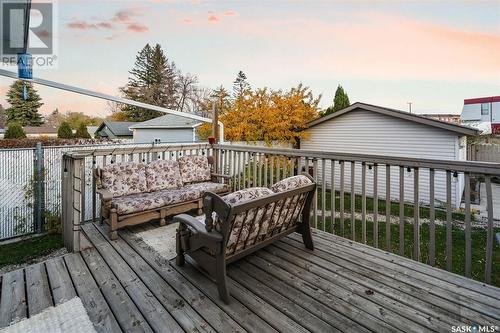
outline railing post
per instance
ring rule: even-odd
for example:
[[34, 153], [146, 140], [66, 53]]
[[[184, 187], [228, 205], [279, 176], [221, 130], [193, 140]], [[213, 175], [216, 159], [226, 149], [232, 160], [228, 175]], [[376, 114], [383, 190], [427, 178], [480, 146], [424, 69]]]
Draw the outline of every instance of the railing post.
[[72, 252], [76, 252], [80, 251], [80, 227], [84, 220], [85, 198], [85, 171], [84, 158], [76, 158], [67, 155], [63, 155], [62, 176], [62, 225], [63, 238], [64, 244], [68, 251]]
[[36, 232], [39, 233], [43, 232], [44, 206], [44, 200], [43, 163], [43, 155], [42, 144], [39, 142], [37, 142], [35, 147], [34, 156], [34, 177], [33, 181], [34, 199], [34, 219], [36, 227]]

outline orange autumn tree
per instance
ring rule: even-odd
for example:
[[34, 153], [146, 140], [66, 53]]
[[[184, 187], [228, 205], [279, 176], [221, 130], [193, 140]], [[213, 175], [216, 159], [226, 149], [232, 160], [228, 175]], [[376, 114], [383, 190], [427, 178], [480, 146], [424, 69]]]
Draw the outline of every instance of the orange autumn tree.
[[[225, 139], [232, 141], [285, 141], [296, 143], [297, 139], [304, 137], [304, 130], [307, 123], [317, 118], [319, 114], [318, 106], [321, 96], [315, 98], [308, 86], [299, 85], [287, 91], [264, 88], [253, 90], [247, 90], [242, 94], [229, 101], [221, 111], [220, 118], [225, 127]], [[210, 123], [199, 127], [200, 139], [210, 133]]]

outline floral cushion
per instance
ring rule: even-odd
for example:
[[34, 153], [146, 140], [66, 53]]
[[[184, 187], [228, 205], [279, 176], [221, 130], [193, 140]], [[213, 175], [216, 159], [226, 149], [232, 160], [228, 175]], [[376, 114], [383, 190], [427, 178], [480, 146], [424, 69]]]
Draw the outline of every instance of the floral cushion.
[[190, 183], [208, 181], [211, 179], [210, 167], [206, 156], [183, 156], [178, 159], [180, 171], [181, 176], [184, 183]]
[[294, 176], [286, 178], [274, 184], [271, 188], [273, 192], [278, 193], [297, 188], [299, 188], [312, 183], [311, 179], [304, 175], [296, 175], [298, 176]]
[[180, 174], [179, 165], [178, 161], [166, 160], [157, 160], [152, 162], [146, 166], [146, 170], [147, 184], [149, 191], [156, 191], [166, 189], [173, 189], [182, 187], [183, 185], [182, 179]]
[[164, 190], [156, 192], [158, 195], [162, 197], [164, 205], [170, 205], [200, 199], [202, 195], [199, 190], [184, 187], [179, 189], [172, 189]]
[[127, 162], [125, 163], [111, 164], [104, 167], [101, 171], [101, 186], [110, 192], [115, 197], [120, 197], [126, 195], [141, 193], [148, 191], [146, 179], [146, 168], [143, 163]]
[[220, 193], [227, 192], [229, 191], [229, 187], [227, 184], [210, 182], [203, 182], [199, 183], [189, 184], [185, 186], [186, 188], [195, 189], [201, 191], [203, 195], [205, 192], [209, 192]]
[[181, 188], [179, 189], [170, 189], [148, 193], [144, 193], [125, 196], [113, 199], [111, 203], [113, 208], [116, 208], [118, 214], [128, 214], [161, 208], [161, 207], [178, 203], [194, 200], [201, 198], [201, 192], [194, 189]]
[[[249, 241], [249, 233], [259, 234], [259, 230], [267, 230], [265, 221], [269, 219], [271, 208], [270, 206], [266, 211], [265, 207], [256, 207], [246, 212], [240, 213], [234, 217], [232, 228], [227, 245], [226, 253], [230, 254], [243, 247], [245, 242]], [[259, 187], [240, 190], [227, 195], [221, 198], [226, 202], [231, 205], [239, 204], [274, 194], [272, 191], [267, 188]], [[219, 228], [217, 219], [214, 219], [214, 225]], [[239, 245], [237, 240], [245, 240], [239, 242]]]

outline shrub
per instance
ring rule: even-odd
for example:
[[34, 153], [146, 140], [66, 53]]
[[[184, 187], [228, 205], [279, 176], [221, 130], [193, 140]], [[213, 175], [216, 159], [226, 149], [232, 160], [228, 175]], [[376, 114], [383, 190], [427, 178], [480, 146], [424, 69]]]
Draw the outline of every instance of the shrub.
[[4, 138], [7, 139], [11, 139], [26, 138], [26, 134], [22, 127], [19, 123], [14, 122], [9, 124], [7, 130], [5, 131]]
[[75, 135], [75, 138], [90, 139], [91, 137], [87, 130], [86, 126], [82, 123], [78, 128]]
[[59, 127], [58, 130], [58, 138], [65, 139], [69, 139], [73, 138], [73, 135], [72, 130], [68, 123], [66, 122], [62, 122]]

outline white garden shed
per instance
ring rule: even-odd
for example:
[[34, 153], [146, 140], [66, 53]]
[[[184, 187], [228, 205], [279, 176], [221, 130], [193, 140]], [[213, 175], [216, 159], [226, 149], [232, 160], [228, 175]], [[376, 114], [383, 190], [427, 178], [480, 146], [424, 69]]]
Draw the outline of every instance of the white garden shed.
[[[349, 107], [309, 123], [306, 132], [306, 138], [301, 140], [300, 148], [306, 150], [314, 150], [357, 154], [355, 153], [389, 156], [449, 160], [466, 160], [466, 136], [477, 134], [477, 130], [455, 124], [447, 123], [398, 110], [362, 103], [355, 103]], [[437, 205], [446, 200], [446, 193], [445, 172], [435, 171], [435, 196]], [[419, 183], [420, 199], [422, 204], [429, 204], [429, 170], [422, 170]], [[459, 207], [464, 185], [462, 177], [458, 176], [453, 178], [452, 187], [452, 201], [455, 207]], [[399, 170], [397, 166], [391, 168], [391, 199], [399, 200]], [[413, 170], [405, 171], [405, 201], [413, 201]], [[385, 197], [385, 168], [378, 168], [378, 189], [380, 198]], [[367, 195], [371, 195], [373, 188], [373, 169], [369, 168], [367, 175]], [[355, 173], [355, 192], [361, 192], [360, 173], [359, 167]], [[350, 188], [350, 179], [346, 176], [345, 187]], [[346, 162], [346, 174], [350, 175], [350, 165]], [[337, 187], [339, 183], [338, 171], [335, 175]], [[327, 163], [326, 174], [330, 174], [330, 167]], [[331, 181], [327, 179], [327, 187], [331, 189]]]

